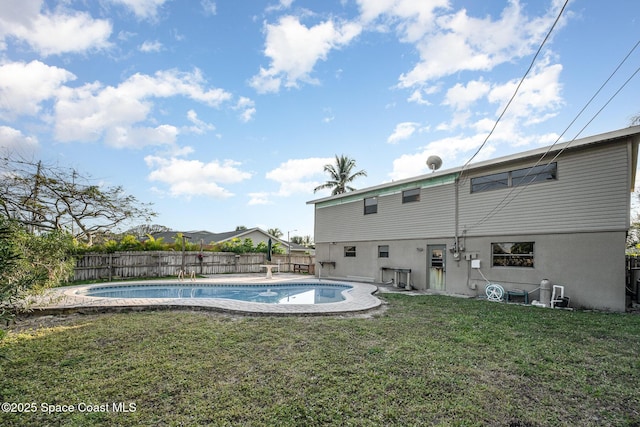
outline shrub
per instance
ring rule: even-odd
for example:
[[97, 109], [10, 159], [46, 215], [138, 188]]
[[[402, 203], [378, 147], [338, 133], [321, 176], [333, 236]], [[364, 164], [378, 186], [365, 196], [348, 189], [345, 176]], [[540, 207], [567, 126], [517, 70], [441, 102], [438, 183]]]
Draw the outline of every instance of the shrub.
[[0, 217], [0, 320], [7, 322], [13, 318], [22, 308], [21, 302], [25, 296], [35, 293], [69, 280], [72, 274], [75, 263], [73, 256], [78, 246], [69, 232], [55, 231], [38, 235], [30, 234], [15, 222]]

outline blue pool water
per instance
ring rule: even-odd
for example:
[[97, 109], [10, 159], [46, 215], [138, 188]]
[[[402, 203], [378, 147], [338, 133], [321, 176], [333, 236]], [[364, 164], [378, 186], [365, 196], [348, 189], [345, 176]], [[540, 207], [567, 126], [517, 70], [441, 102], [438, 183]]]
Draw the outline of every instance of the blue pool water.
[[185, 298], [215, 298], [230, 299], [248, 302], [254, 302], [276, 304], [319, 304], [344, 301], [343, 292], [353, 288], [347, 285], [321, 284], [289, 284], [257, 285], [233, 285], [219, 284], [211, 285], [201, 284], [192, 286], [176, 284], [155, 284], [148, 285], [93, 286], [77, 293], [86, 296], [112, 298], [168, 298], [172, 299]]

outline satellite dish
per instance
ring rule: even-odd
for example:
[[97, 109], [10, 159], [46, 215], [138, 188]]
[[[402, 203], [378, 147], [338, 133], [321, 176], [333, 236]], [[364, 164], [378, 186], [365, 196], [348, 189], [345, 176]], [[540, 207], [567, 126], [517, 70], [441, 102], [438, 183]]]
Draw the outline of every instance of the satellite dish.
[[430, 169], [434, 172], [442, 166], [442, 160], [439, 156], [434, 155], [430, 156], [429, 156], [426, 162], [426, 163]]

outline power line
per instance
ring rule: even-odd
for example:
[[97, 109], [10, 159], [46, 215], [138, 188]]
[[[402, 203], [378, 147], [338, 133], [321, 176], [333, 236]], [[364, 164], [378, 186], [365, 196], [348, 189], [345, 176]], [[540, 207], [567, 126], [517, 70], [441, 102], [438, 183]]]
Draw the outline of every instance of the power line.
[[[640, 39], [607, 79], [600, 87], [556, 140], [529, 170], [521, 180], [522, 183], [533, 169], [537, 167], [568, 130], [575, 122], [616, 73], [637, 47], [640, 43]], [[555, 161], [579, 136], [622, 90], [635, 76], [640, 70], [639, 66], [631, 75], [605, 103], [578, 132], [545, 166], [546, 167]], [[479, 221], [471, 226], [470, 228], [480, 225], [496, 214], [507, 206], [531, 184], [531, 181], [517, 187], [513, 187], [497, 205]], [[519, 191], [509, 200], [506, 200], [517, 190]]]
[[541, 52], [543, 48], [560, 19], [569, 1], [567, 0], [564, 3], [553, 24], [546, 35], [535, 54], [527, 70], [520, 80], [513, 94], [497, 119], [489, 133], [485, 138], [481, 145], [471, 157], [463, 166], [459, 176], [459, 180], [463, 175], [465, 170], [469, 164], [479, 153], [487, 143], [489, 139], [493, 134], [499, 123], [514, 100], [518, 93], [520, 88], [528, 75], [533, 68], [537, 58]]

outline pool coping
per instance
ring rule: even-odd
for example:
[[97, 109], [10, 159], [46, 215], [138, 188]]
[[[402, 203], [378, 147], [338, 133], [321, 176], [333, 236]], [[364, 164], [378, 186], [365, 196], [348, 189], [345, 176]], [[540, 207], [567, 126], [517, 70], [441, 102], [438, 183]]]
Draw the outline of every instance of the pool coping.
[[275, 304], [259, 303], [217, 298], [109, 298], [84, 296], [77, 293], [90, 287], [152, 285], [174, 283], [171, 279], [96, 283], [88, 285], [69, 286], [50, 289], [43, 295], [32, 298], [29, 302], [30, 313], [43, 315], [80, 312], [130, 311], [174, 309], [206, 310], [254, 315], [336, 315], [363, 312], [378, 308], [383, 302], [373, 295], [379, 288], [372, 284], [342, 280], [326, 279], [283, 273], [276, 274], [270, 279], [265, 278], [264, 274], [219, 275], [197, 279], [175, 280], [175, 284], [193, 285], [204, 284], [256, 285], [297, 283], [304, 284], [346, 284], [354, 288], [345, 294], [345, 301], [319, 304]]

